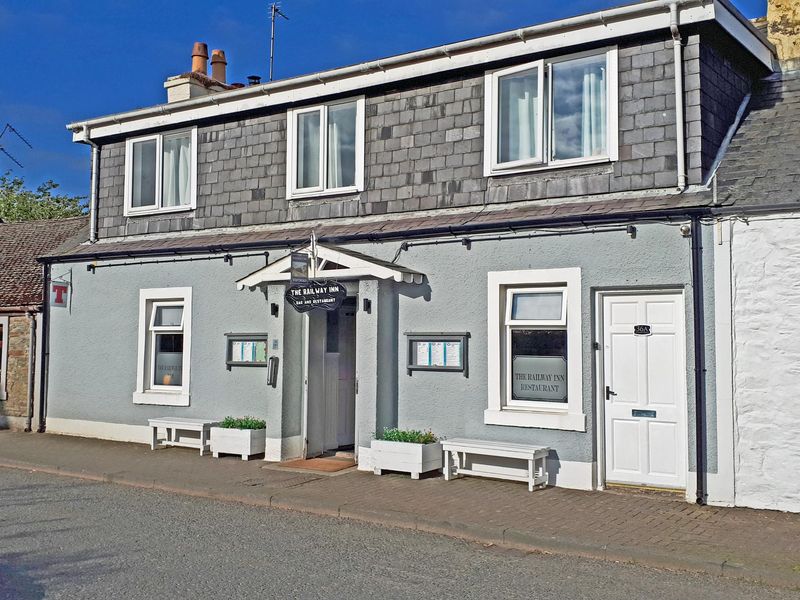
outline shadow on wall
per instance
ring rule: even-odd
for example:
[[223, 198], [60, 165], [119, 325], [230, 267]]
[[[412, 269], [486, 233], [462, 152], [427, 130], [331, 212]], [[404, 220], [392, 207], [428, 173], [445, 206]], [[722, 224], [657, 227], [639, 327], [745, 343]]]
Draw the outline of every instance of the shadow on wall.
[[398, 284], [398, 292], [399, 294], [412, 299], [422, 298], [428, 303], [431, 299], [432, 290], [426, 279], [425, 282], [421, 284]]

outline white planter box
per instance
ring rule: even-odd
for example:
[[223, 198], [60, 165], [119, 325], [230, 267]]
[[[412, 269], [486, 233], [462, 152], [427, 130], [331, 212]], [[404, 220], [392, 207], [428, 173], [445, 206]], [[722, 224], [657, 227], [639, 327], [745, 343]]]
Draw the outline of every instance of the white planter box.
[[212, 427], [210, 431], [210, 442], [212, 454], [216, 459], [221, 454], [236, 454], [241, 456], [243, 460], [248, 460], [251, 455], [264, 453], [266, 446], [266, 429], [240, 429], [216, 427]]
[[371, 440], [371, 456], [374, 473], [381, 476], [382, 470], [406, 472], [411, 474], [412, 479], [418, 479], [420, 474], [431, 471], [441, 469], [443, 465], [443, 455], [441, 443], [423, 444], [378, 440]]

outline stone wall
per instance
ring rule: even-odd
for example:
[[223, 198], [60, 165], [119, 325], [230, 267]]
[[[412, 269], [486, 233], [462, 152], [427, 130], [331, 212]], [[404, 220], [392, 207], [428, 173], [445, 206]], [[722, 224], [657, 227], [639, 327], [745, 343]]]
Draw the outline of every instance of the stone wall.
[[9, 321], [6, 384], [6, 400], [0, 403], [0, 417], [21, 417], [25, 417], [27, 413], [28, 397], [29, 358], [30, 336], [30, 319], [26, 316], [10, 316]]
[[752, 220], [748, 223], [736, 223], [732, 237], [733, 313], [734, 347], [735, 473], [736, 505], [800, 512], [800, 437], [800, 403], [796, 397], [800, 385], [800, 344], [796, 338], [800, 327], [800, 289], [797, 257], [800, 252], [800, 221], [795, 216], [784, 219]]

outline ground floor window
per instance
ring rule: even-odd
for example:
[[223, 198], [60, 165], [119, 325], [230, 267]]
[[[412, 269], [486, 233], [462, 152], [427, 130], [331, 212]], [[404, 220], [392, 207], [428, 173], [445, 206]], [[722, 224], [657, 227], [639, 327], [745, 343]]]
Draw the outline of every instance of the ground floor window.
[[582, 404], [581, 308], [580, 268], [493, 272], [489, 272], [489, 329], [488, 334], [490, 395], [484, 421], [488, 424], [578, 430], [586, 430]]
[[140, 290], [139, 323], [139, 342], [137, 372], [137, 389], [134, 395], [134, 403], [184, 406], [189, 404], [189, 361], [191, 326], [191, 288], [161, 288]]

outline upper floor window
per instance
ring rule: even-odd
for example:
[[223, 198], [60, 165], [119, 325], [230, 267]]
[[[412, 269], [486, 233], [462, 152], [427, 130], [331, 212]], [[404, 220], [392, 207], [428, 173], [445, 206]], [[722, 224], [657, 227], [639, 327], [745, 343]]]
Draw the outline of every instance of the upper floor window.
[[128, 139], [126, 143], [125, 198], [125, 214], [130, 215], [195, 209], [196, 201], [197, 144], [197, 127], [193, 129]]
[[562, 58], [543, 60], [489, 72], [485, 76], [486, 102], [485, 175], [519, 172], [547, 167], [613, 160], [617, 159], [617, 49], [609, 49], [603, 52], [585, 53]]
[[364, 97], [317, 106], [289, 110], [287, 117], [287, 198], [358, 192], [363, 190], [364, 118]]

